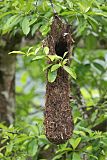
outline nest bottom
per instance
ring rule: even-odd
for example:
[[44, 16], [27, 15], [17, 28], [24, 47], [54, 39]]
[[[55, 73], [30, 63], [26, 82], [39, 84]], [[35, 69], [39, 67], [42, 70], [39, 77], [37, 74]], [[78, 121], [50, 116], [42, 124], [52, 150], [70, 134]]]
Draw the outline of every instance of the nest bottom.
[[45, 125], [45, 129], [47, 138], [53, 143], [58, 144], [64, 143], [71, 137], [73, 130], [73, 122], [71, 110], [69, 99], [69, 86], [68, 75], [61, 67], [58, 71], [57, 77], [55, 81], [56, 82], [51, 83], [47, 82], [46, 93], [45, 118], [45, 122], [44, 120]]

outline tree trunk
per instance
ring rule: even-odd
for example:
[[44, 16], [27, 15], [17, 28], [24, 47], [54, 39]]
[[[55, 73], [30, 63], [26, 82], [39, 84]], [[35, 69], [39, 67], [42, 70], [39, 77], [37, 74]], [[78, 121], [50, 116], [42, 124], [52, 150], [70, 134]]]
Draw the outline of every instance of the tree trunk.
[[9, 38], [9, 36], [5, 36], [7, 37], [1, 37], [1, 41], [3, 42], [4, 46], [1, 46], [0, 49], [0, 122], [5, 122], [7, 126], [8, 125], [13, 123], [15, 110], [15, 70], [16, 56], [14, 55], [8, 55], [9, 52], [16, 49], [15, 45], [19, 42], [19, 37]]

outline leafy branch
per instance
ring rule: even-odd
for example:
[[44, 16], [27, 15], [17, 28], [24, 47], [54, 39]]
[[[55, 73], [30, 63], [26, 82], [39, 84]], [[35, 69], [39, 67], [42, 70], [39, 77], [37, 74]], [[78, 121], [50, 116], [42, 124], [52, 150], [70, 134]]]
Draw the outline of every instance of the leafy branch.
[[61, 66], [72, 78], [76, 79], [76, 74], [74, 70], [67, 65], [68, 59], [67, 60], [66, 56], [68, 52], [65, 52], [63, 56], [64, 57], [59, 56], [55, 54], [56, 55], [49, 55], [49, 49], [48, 47], [44, 47], [43, 49], [43, 53], [41, 54], [38, 53], [41, 51], [41, 47], [36, 48], [36, 50], [31, 52], [31, 50], [34, 48], [30, 47], [27, 52], [27, 53], [20, 51], [13, 51], [8, 53], [11, 54], [21, 54], [27, 56], [31, 56], [31, 55], [35, 56], [31, 61], [31, 62], [43, 60], [45, 59], [46, 61], [50, 61], [49, 64], [48, 64], [45, 66], [43, 66], [43, 71], [48, 70], [48, 81], [52, 83], [53, 82], [54, 82], [57, 76], [57, 71]]

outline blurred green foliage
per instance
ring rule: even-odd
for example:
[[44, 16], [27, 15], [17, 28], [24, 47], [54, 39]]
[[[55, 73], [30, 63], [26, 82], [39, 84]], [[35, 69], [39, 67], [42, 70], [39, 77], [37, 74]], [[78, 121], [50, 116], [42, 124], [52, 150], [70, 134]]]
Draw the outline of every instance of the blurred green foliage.
[[[53, 145], [47, 140], [44, 134], [43, 119], [43, 115], [45, 96], [45, 72], [42, 71], [41, 67], [45, 65], [44, 59], [31, 63], [31, 59], [35, 56], [17, 56], [16, 88], [16, 113], [15, 124], [8, 127], [0, 123], [0, 133], [2, 137], [1, 143], [5, 145], [0, 149], [0, 160], [43, 160], [47, 159], [54, 160], [60, 159], [69, 160], [107, 160], [107, 37], [107, 2], [104, 0], [64, 0], [53, 0], [54, 6], [59, 15], [71, 25], [73, 37], [75, 41], [72, 59], [71, 68], [74, 67], [78, 79], [74, 80], [70, 77], [71, 85], [71, 94], [74, 98], [71, 100], [71, 104], [75, 126], [73, 135], [69, 141], [62, 145]], [[45, 0], [44, 1], [40, 0], [38, 2], [33, 0], [15, 0], [14, 1], [6, 0], [0, 2], [0, 32], [2, 36], [9, 34], [12, 36], [19, 33], [21, 37], [28, 36], [35, 36], [36, 31], [41, 33], [40, 39], [38, 39], [31, 50], [37, 54], [42, 41], [49, 32], [53, 14], [49, 1]], [[21, 48], [21, 51], [27, 53], [28, 49], [33, 46], [28, 44]], [[80, 95], [76, 94], [80, 89]], [[95, 130], [96, 126], [100, 127]], [[42, 54], [41, 50], [39, 53]]]

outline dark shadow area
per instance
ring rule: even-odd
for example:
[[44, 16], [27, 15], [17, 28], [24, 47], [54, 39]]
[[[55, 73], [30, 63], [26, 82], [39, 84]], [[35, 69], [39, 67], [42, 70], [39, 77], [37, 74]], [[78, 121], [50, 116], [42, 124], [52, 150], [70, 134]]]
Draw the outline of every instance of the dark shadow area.
[[68, 51], [67, 44], [66, 37], [61, 36], [57, 42], [56, 43], [55, 47], [55, 51], [58, 56], [63, 57], [64, 53]]

